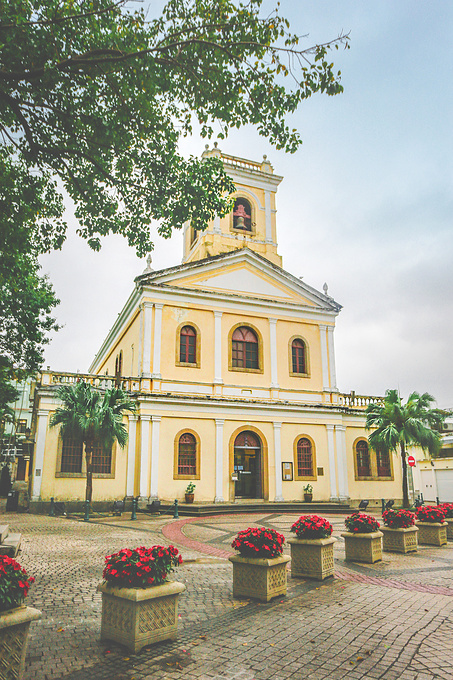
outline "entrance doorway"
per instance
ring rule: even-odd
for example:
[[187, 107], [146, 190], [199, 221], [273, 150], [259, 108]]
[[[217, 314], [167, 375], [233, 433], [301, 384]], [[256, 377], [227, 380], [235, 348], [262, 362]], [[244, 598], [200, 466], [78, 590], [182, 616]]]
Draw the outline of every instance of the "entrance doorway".
[[237, 475], [238, 479], [235, 483], [235, 498], [263, 498], [262, 469], [262, 447], [259, 438], [255, 433], [248, 431], [244, 431], [237, 436], [234, 443], [234, 471]]

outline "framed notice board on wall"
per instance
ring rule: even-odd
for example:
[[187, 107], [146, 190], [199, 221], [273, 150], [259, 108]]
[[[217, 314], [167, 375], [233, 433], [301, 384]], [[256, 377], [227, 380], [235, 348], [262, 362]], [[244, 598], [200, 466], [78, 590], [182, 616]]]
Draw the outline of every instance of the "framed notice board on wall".
[[293, 463], [291, 462], [282, 462], [282, 480], [285, 481], [293, 481]]

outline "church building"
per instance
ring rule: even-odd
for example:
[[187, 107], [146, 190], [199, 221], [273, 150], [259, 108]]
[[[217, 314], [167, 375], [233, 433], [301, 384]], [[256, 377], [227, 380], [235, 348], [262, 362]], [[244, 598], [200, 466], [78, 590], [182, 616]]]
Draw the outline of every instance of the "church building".
[[82, 378], [102, 388], [117, 382], [137, 400], [137, 414], [128, 418], [129, 442], [124, 450], [115, 445], [110, 452], [98, 451], [94, 456], [93, 501], [139, 496], [144, 500], [184, 501], [184, 491], [190, 480], [195, 483], [195, 502], [218, 503], [257, 499], [274, 502], [303, 501], [305, 486], [313, 487], [313, 500], [357, 503], [362, 499], [401, 498], [401, 473], [397, 458], [377, 454], [368, 447], [364, 410], [373, 397], [342, 394], [337, 387], [334, 342], [335, 320], [342, 307], [325, 292], [320, 292], [283, 269], [277, 246], [276, 192], [283, 177], [276, 175], [269, 161], [255, 162], [223, 154], [217, 147], [205, 150], [203, 157], [218, 156], [236, 185], [232, 214], [213, 220], [205, 231], [194, 231], [190, 224], [185, 226], [182, 264], [154, 272], [150, 261], [96, 355], [86, 376], [43, 371], [37, 393], [36, 444], [33, 462], [32, 500], [83, 499], [85, 487], [84, 459], [79, 443], [62, 441], [57, 428], [48, 429], [49, 416], [56, 409], [55, 387]]

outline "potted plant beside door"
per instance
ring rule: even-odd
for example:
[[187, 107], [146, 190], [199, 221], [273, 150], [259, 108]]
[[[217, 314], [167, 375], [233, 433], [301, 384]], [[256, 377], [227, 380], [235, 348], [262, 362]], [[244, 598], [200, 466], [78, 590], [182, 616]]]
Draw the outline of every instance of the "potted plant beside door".
[[123, 549], [105, 558], [104, 581], [97, 586], [102, 595], [101, 639], [112, 640], [124, 645], [133, 653], [139, 652], [144, 646], [166, 640], [174, 640], [177, 635], [178, 609], [178, 597], [185, 589], [184, 584], [167, 580], [167, 575], [183, 562], [177, 549], [171, 545], [167, 548], [158, 545], [150, 548]]
[[304, 493], [304, 502], [311, 502], [313, 497], [313, 488], [311, 484], [307, 484], [303, 489]]
[[334, 575], [334, 568], [333, 545], [337, 540], [331, 536], [333, 527], [326, 519], [313, 515], [301, 516], [291, 527], [291, 532], [296, 533], [297, 538], [292, 538], [288, 541], [291, 547], [291, 576], [298, 578], [310, 578], [321, 580]]
[[289, 556], [282, 555], [285, 537], [274, 530], [264, 528], [249, 528], [238, 533], [231, 546], [240, 553], [229, 558], [233, 565], [233, 597], [243, 597], [256, 599], [266, 602], [277, 596], [285, 595], [287, 590], [287, 564], [290, 560]]
[[185, 503], [190, 504], [194, 502], [194, 491], [196, 487], [196, 486], [193, 482], [189, 482], [189, 483], [185, 491]]
[[34, 577], [28, 577], [26, 572], [17, 561], [7, 556], [0, 556], [0, 677], [17, 680], [21, 680], [24, 672], [26, 649], [30, 624], [34, 620], [41, 619], [41, 611], [24, 605], [24, 600], [28, 593], [30, 585], [34, 582]]

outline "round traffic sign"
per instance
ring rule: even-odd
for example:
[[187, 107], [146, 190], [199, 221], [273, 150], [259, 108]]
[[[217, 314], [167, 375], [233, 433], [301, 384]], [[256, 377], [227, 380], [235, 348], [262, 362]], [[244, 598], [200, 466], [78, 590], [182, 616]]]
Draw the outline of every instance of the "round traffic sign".
[[408, 461], [409, 466], [414, 467], [416, 462], [414, 457], [412, 456], [408, 456], [407, 463]]

